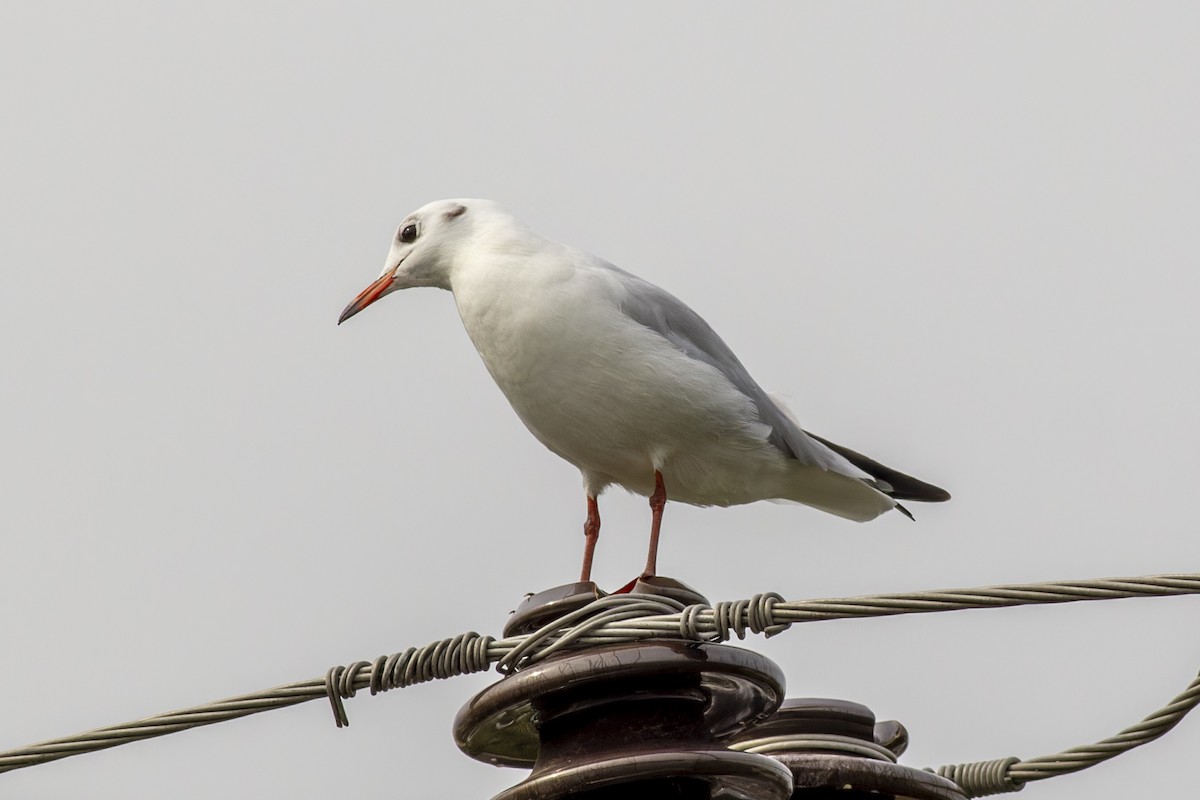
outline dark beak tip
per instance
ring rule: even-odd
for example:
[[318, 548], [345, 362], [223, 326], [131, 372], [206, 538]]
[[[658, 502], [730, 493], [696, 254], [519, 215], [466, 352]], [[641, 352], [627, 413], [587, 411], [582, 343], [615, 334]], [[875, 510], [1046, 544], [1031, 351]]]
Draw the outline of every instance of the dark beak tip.
[[339, 326], [345, 321], [358, 313], [387, 293], [393, 281], [394, 269], [376, 280], [347, 305], [339, 317], [338, 322]]

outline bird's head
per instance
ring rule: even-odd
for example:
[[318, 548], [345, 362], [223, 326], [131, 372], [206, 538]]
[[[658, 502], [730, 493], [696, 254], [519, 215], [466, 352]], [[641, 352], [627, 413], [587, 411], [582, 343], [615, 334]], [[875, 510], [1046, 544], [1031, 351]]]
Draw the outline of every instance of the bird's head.
[[491, 201], [469, 200], [444, 200], [431, 203], [408, 215], [397, 227], [382, 273], [346, 307], [339, 318], [339, 324], [386, 295], [401, 289], [423, 286], [449, 289], [451, 274], [455, 265], [463, 260], [479, 238], [481, 229], [486, 229], [488, 218], [504, 213]]

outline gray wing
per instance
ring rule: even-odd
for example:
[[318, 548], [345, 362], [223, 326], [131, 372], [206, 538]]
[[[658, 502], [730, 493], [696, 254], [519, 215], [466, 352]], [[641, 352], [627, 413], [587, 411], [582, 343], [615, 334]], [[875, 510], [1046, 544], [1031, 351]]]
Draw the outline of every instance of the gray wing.
[[769, 441], [785, 455], [803, 463], [855, 477], [864, 477], [862, 473], [841, 455], [807, 435], [769, 396], [754, 380], [735, 354], [706, 322], [683, 302], [661, 288], [615, 266], [597, 259], [602, 267], [617, 274], [628, 293], [621, 304], [622, 311], [635, 321], [664, 337], [687, 356], [714, 367], [755, 404], [761, 421], [770, 427]]
[[[761, 421], [770, 427], [769, 441], [787, 456], [803, 463], [862, 479], [895, 498], [928, 502], [941, 502], [951, 498], [945, 490], [888, 467], [862, 454], [805, 431], [762, 390], [732, 351], [702, 318], [685, 304], [666, 291], [609, 263], [598, 260], [602, 267], [615, 273], [628, 291], [621, 308], [630, 318], [662, 336], [688, 356], [713, 366], [755, 404]], [[908, 510], [898, 504], [898, 508], [911, 518]]]

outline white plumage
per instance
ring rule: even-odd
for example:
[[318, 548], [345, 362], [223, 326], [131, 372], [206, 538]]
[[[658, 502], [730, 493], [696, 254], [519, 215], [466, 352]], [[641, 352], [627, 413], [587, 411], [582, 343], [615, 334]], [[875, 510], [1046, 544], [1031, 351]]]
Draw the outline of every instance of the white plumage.
[[656, 506], [647, 574], [653, 574], [662, 498], [656, 496], [656, 476], [670, 499], [697, 505], [732, 505], [767, 499], [792, 500], [856, 521], [866, 521], [898, 506], [897, 499], [945, 500], [947, 493], [803, 431], [793, 418], [758, 386], [719, 336], [692, 310], [667, 292], [598, 258], [542, 238], [499, 205], [486, 200], [447, 200], [427, 204], [400, 223], [381, 276], [345, 309], [339, 323], [393, 290], [427, 285], [452, 291], [464, 326], [488, 370], [526, 426], [548, 448], [580, 469], [589, 499], [589, 527], [583, 579], [587, 581], [599, 520], [594, 499], [611, 483], [650, 497]]

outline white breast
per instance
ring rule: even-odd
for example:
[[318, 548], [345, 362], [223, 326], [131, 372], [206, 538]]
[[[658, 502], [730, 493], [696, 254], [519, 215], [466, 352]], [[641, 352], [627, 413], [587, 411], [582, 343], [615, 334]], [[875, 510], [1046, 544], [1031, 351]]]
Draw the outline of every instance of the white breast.
[[768, 496], [776, 481], [764, 481], [764, 472], [783, 472], [783, 456], [766, 442], [767, 429], [756, 420], [754, 405], [715, 369], [686, 356], [667, 341], [623, 314], [618, 306], [624, 290], [610, 273], [573, 263], [561, 253], [548, 253], [520, 264], [496, 264], [455, 277], [454, 294], [465, 327], [490, 372], [524, 423], [547, 447], [582, 470], [590, 488], [597, 491], [611, 481], [646, 495], [652, 490], [654, 469], [663, 469], [672, 499], [701, 504], [736, 504]]

